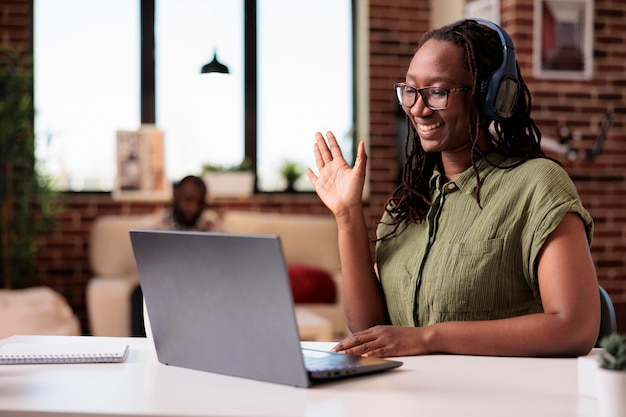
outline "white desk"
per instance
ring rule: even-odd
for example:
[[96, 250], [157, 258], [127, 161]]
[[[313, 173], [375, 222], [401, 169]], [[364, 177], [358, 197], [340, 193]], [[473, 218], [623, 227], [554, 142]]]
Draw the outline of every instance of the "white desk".
[[[9, 365], [0, 366], [0, 416], [132, 416], [291, 416], [353, 416], [400, 417], [404, 416], [511, 417], [549, 416], [554, 417], [597, 417], [597, 404], [594, 399], [577, 395], [577, 363], [575, 359], [499, 358], [437, 355], [403, 358], [404, 366], [386, 373], [334, 382], [308, 389], [296, 388], [162, 365], [158, 363], [146, 338], [127, 338], [131, 350], [125, 364]], [[26, 342], [50, 341], [44, 336], [19, 336], [0, 341]], [[307, 346], [327, 348], [333, 344], [304, 341]], [[79, 340], [87, 340], [91, 338], [65, 336]]]

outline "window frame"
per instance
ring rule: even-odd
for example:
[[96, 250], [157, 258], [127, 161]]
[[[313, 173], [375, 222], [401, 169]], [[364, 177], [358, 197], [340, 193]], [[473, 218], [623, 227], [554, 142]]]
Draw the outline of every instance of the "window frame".
[[[251, 168], [255, 174], [254, 189], [255, 194], [269, 193], [284, 193], [284, 191], [261, 191], [258, 186], [257, 175], [257, 152], [258, 148], [257, 115], [258, 80], [257, 73], [257, 0], [244, 0], [244, 153], [243, 157], [251, 162]], [[141, 0], [141, 123], [152, 124], [156, 122], [155, 88], [154, 31], [154, 18], [155, 0]], [[366, 7], [362, 5], [357, 5], [357, 1], [351, 0], [352, 20], [353, 24], [352, 35], [352, 65], [354, 73], [352, 103], [353, 108], [352, 117], [352, 124], [354, 131], [351, 154], [356, 157], [357, 133], [365, 132], [367, 128], [363, 121], [368, 120], [367, 113], [361, 110], [367, 106], [359, 105], [368, 101], [360, 98], [366, 94], [366, 89], [358, 87], [366, 84], [363, 77], [359, 77], [362, 68], [367, 68], [363, 63], [363, 48], [366, 43], [359, 40], [366, 39], [367, 32], [362, 31], [366, 17], [365, 11]], [[298, 191], [298, 193], [313, 193], [313, 191]], [[362, 121], [357, 125], [358, 120]]]
[[[349, 152], [352, 156], [351, 164], [356, 155], [357, 138], [365, 140], [367, 146], [369, 129], [367, 76], [368, 72], [367, 51], [367, 21], [368, 17], [367, 2], [350, 0], [352, 19], [352, 67], [354, 75], [352, 79], [352, 148]], [[258, 96], [257, 61], [257, 0], [243, 0], [244, 4], [244, 116], [244, 157], [250, 161], [256, 178], [258, 166], [258, 126], [257, 103]], [[139, 102], [139, 120], [141, 125], [156, 125], [156, 88], [155, 29], [155, 0], [139, 0], [140, 11], [139, 34], [140, 57], [139, 62], [140, 73], [139, 78], [140, 87]], [[255, 179], [254, 194], [271, 193], [282, 193], [285, 191], [260, 191]], [[82, 190], [58, 190], [67, 193], [84, 192], [100, 192], [100, 190], [91, 190], [86, 188]], [[31, 16], [34, 15], [34, 6], [31, 10]], [[298, 193], [313, 193], [307, 190]], [[366, 181], [366, 191], [368, 186]]]

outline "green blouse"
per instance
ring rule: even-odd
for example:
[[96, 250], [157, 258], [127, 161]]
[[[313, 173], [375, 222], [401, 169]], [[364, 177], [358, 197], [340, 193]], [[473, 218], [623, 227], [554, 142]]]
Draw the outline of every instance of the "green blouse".
[[[376, 258], [379, 273], [392, 323], [399, 326], [422, 326], [448, 321], [489, 320], [529, 314], [543, 311], [537, 277], [537, 257], [548, 236], [559, 224], [567, 212], [575, 212], [583, 219], [590, 245], [593, 232], [593, 220], [582, 204], [575, 187], [565, 170], [553, 161], [541, 158], [527, 161], [515, 168], [499, 169], [482, 160], [477, 165], [480, 177], [483, 181], [480, 191], [480, 208], [475, 197], [476, 176], [471, 167], [454, 181], [447, 182], [438, 171], [431, 178], [431, 198], [434, 204], [423, 223], [402, 224], [394, 235], [377, 243]], [[385, 236], [393, 229], [389, 224], [389, 216], [386, 212], [377, 231], [378, 237]], [[509, 166], [515, 161], [493, 152], [488, 158], [496, 165]]]

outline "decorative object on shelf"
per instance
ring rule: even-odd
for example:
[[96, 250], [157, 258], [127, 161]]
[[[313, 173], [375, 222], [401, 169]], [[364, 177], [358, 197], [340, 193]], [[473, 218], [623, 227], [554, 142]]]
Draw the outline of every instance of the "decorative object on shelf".
[[280, 169], [280, 173], [282, 177], [286, 182], [285, 192], [296, 192], [295, 184], [298, 180], [305, 172], [301, 165], [296, 162], [290, 161], [285, 161]]
[[622, 335], [615, 333], [605, 337], [600, 341], [601, 350], [598, 356], [599, 366], [596, 373], [596, 383], [600, 416], [605, 417], [622, 417], [626, 416], [626, 334]]
[[252, 169], [252, 164], [248, 158], [244, 158], [241, 163], [232, 166], [208, 164], [203, 164], [201, 175], [207, 186], [209, 199], [218, 198], [249, 198], [254, 193], [255, 179], [254, 173]]
[[24, 52], [0, 45], [0, 286], [8, 289], [28, 287], [37, 275], [36, 259], [37, 255], [37, 238], [41, 234], [52, 230], [59, 208], [57, 195], [52, 189], [51, 181], [38, 170], [35, 155], [33, 88], [32, 57]]
[[115, 200], [169, 200], [171, 196], [171, 188], [166, 180], [164, 160], [164, 134], [153, 125], [145, 124], [135, 131], [118, 131], [116, 140], [117, 158], [117, 173], [115, 185], [112, 195]]

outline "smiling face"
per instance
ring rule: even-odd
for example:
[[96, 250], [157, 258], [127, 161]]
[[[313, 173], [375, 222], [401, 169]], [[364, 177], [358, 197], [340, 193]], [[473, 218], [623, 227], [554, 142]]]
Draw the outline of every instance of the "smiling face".
[[[425, 106], [421, 96], [412, 107], [402, 107], [409, 117], [419, 136], [421, 144], [425, 152], [447, 152], [451, 153], [466, 152], [471, 148], [471, 144], [469, 132], [470, 125], [471, 91], [457, 91], [449, 94], [447, 108], [440, 110], [431, 110]], [[464, 63], [463, 50], [452, 43], [431, 39], [421, 46], [415, 54], [410, 64], [406, 77], [406, 83], [418, 88], [429, 86], [443, 87], [448, 89], [468, 86], [472, 86], [472, 78]]]

